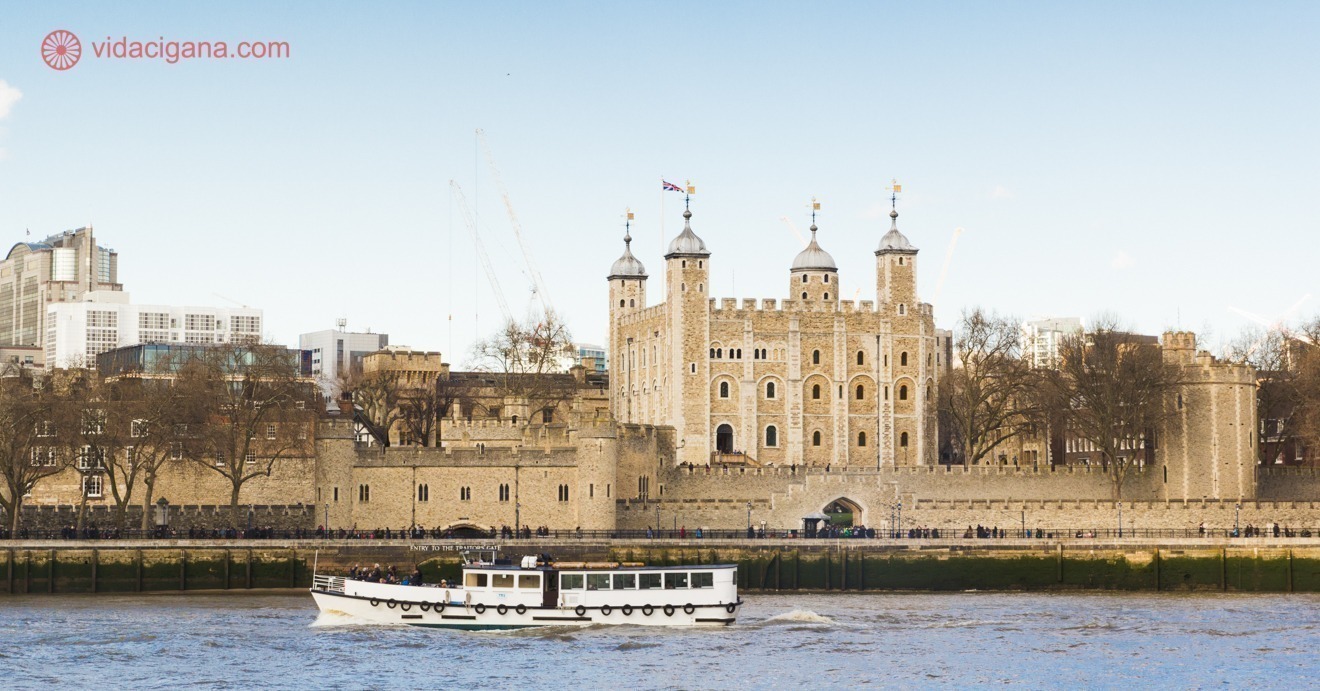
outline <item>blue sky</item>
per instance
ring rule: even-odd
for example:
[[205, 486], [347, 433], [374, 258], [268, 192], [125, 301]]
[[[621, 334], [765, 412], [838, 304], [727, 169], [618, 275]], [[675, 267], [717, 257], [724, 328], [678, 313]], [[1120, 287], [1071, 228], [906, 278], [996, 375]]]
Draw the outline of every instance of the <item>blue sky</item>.
[[[1274, 318], [1310, 292], [1297, 317], [1320, 312], [1314, 267], [1320, 227], [1320, 104], [1315, 75], [1320, 59], [1320, 6], [1313, 3], [641, 3], [515, 3], [35, 4], [6, 10], [0, 32], [0, 222], [0, 240], [9, 243], [94, 222], [101, 241], [120, 251], [120, 278], [138, 302], [226, 305], [228, 299], [265, 309], [269, 337], [292, 344], [300, 332], [330, 328], [337, 317], [462, 364], [474, 335], [493, 330], [501, 317], [448, 189], [454, 178], [477, 208], [485, 241], [514, 312], [528, 310], [531, 284], [473, 130], [483, 127], [552, 300], [581, 341], [605, 341], [607, 267], [620, 254], [624, 207], [635, 210], [634, 250], [650, 272], [652, 302], [663, 291], [659, 178], [697, 183], [692, 226], [712, 250], [713, 297], [785, 298], [788, 267], [801, 245], [782, 217], [805, 233], [812, 195], [821, 198], [820, 242], [839, 261], [844, 297], [874, 298], [874, 249], [887, 227], [889, 179], [902, 182], [900, 227], [920, 249], [920, 293], [932, 301], [954, 228], [963, 228], [935, 309], [942, 327], [974, 304], [1025, 317], [1118, 315], [1137, 330], [1153, 333], [1176, 325], [1208, 333], [1211, 347], [1249, 325], [1229, 305]], [[92, 42], [129, 40], [282, 40], [292, 47], [290, 60], [96, 60]], [[84, 58], [64, 73], [40, 60], [40, 40], [53, 29], [69, 29], [83, 40]], [[681, 198], [666, 199], [666, 235], [681, 228]]]

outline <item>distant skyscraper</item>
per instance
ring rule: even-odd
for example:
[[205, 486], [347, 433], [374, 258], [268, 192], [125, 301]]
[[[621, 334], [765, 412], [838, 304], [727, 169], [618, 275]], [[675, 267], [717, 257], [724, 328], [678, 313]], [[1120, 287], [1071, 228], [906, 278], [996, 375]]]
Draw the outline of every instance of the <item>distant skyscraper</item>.
[[47, 304], [82, 301], [87, 293], [95, 291], [122, 291], [117, 275], [117, 252], [95, 244], [91, 225], [51, 236], [39, 241], [16, 242], [0, 265], [0, 345], [7, 345], [44, 347], [48, 329], [46, 325]]
[[603, 346], [578, 342], [576, 346], [577, 352], [577, 364], [583, 366], [588, 373], [605, 374], [608, 370], [607, 349]]
[[1075, 317], [1031, 319], [1023, 323], [1021, 331], [1021, 348], [1023, 357], [1028, 360], [1033, 367], [1042, 368], [1058, 368], [1059, 348], [1064, 338], [1081, 333], [1084, 329], [1081, 320]]
[[383, 349], [389, 345], [388, 334], [365, 332], [346, 332], [346, 321], [341, 319], [335, 329], [307, 333], [299, 336], [299, 348], [311, 352], [312, 362], [312, 375], [318, 379], [324, 396], [329, 400], [334, 394], [338, 380], [342, 374], [353, 368], [360, 368], [363, 356]]

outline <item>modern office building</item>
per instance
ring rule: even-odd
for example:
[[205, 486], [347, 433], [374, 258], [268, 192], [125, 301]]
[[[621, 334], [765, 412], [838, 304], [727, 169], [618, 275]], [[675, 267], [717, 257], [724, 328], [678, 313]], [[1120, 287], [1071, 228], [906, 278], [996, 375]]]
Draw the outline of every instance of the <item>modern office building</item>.
[[1035, 368], [1057, 368], [1060, 345], [1065, 338], [1082, 333], [1083, 327], [1081, 319], [1073, 317], [1048, 318], [1029, 320], [1022, 324], [1020, 346], [1023, 357]]
[[117, 275], [117, 252], [96, 244], [92, 227], [88, 226], [48, 237], [38, 242], [20, 242], [15, 244], [0, 265], [0, 345], [33, 346], [45, 350], [47, 305], [64, 302], [80, 302], [88, 292], [112, 292], [123, 291]]
[[255, 308], [231, 308], [129, 304], [129, 293], [121, 291], [92, 291], [82, 294], [80, 302], [63, 302], [51, 304], [47, 307], [44, 355], [48, 367], [94, 367], [99, 354], [119, 347], [150, 343], [178, 343], [200, 345], [261, 340], [263, 311]]
[[324, 395], [328, 401], [333, 397], [340, 375], [354, 368], [361, 369], [362, 357], [383, 349], [389, 345], [388, 334], [367, 332], [346, 332], [346, 320], [339, 319], [335, 329], [306, 333], [299, 336], [299, 348], [310, 352], [312, 359], [312, 375], [318, 379]]

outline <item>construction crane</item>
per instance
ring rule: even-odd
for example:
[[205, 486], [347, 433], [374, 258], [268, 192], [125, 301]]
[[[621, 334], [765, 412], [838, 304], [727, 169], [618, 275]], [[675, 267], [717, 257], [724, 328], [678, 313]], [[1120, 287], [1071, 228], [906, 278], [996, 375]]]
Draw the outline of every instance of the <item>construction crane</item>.
[[513, 316], [506, 301], [496, 273], [482, 242], [477, 226], [470, 211], [461, 188], [456, 181], [450, 179], [450, 185], [453, 198], [457, 201], [464, 221], [471, 233], [476, 251], [480, 262], [486, 274], [499, 307], [507, 323], [513, 321]]
[[1317, 344], [1305, 335], [1294, 332], [1286, 326], [1286, 321], [1312, 297], [1311, 293], [1306, 293], [1273, 321], [1230, 305], [1227, 309], [1258, 324], [1264, 329], [1262, 335], [1250, 346], [1246, 355], [1249, 359], [1261, 348], [1271, 333], [1277, 332], [1286, 339], [1292, 339], [1312, 345]]
[[533, 290], [547, 315], [554, 311], [545, 285], [522, 235], [521, 224], [511, 202], [510, 196], [497, 166], [483, 129], [477, 128], [476, 133], [485, 155], [490, 171], [500, 193], [526, 266], [529, 276], [533, 283]]

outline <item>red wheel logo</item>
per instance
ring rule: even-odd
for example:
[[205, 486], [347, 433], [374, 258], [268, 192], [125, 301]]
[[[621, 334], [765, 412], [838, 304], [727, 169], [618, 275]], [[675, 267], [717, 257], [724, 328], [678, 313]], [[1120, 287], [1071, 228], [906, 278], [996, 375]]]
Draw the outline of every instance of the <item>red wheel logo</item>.
[[71, 32], [64, 30], [56, 30], [47, 35], [43, 41], [41, 47], [43, 60], [52, 68], [58, 70], [66, 70], [74, 66], [80, 59], [82, 48], [79, 39]]

